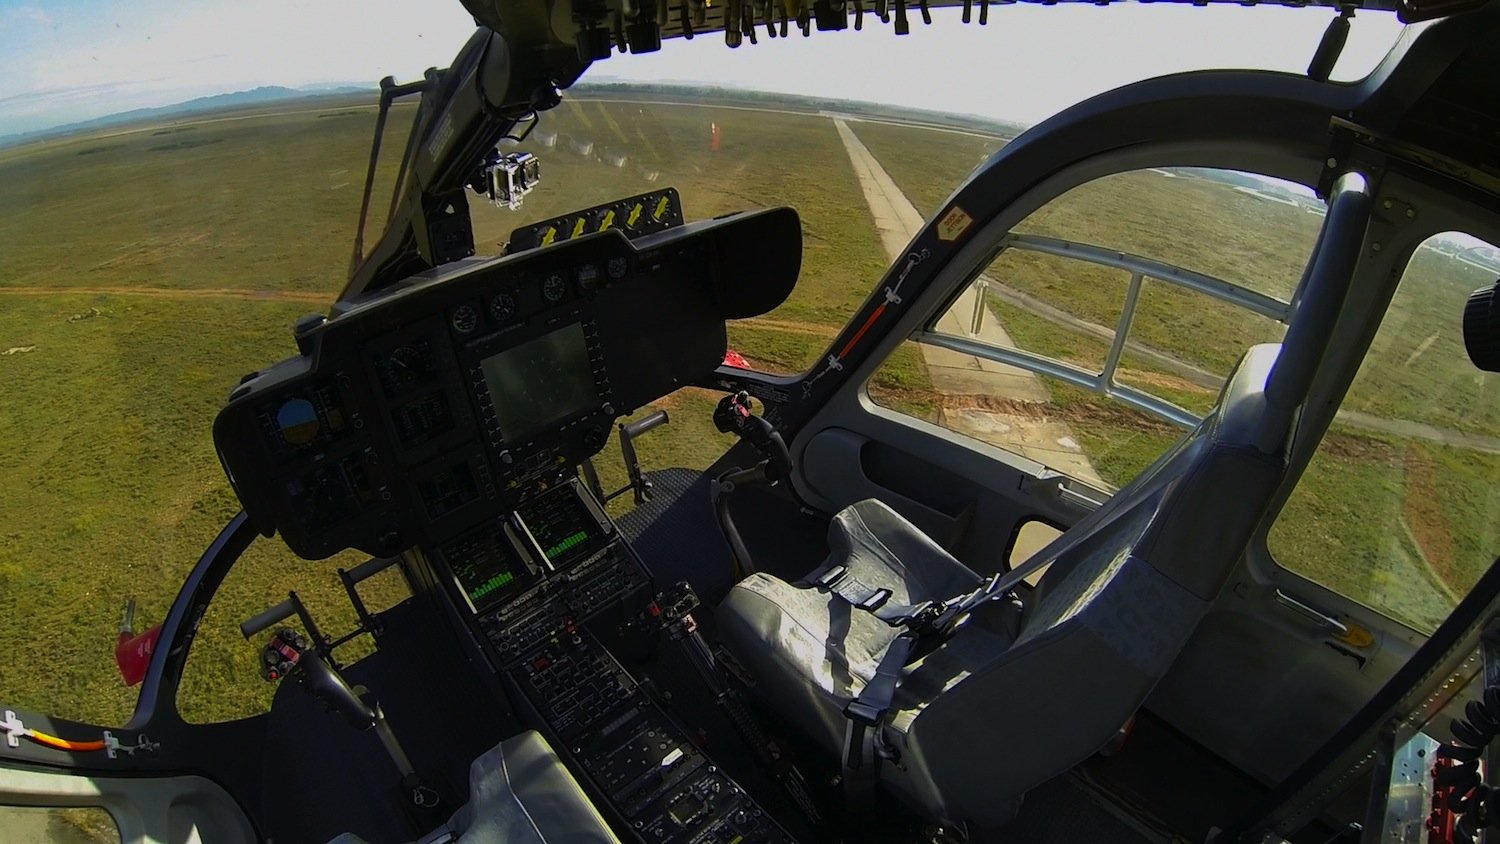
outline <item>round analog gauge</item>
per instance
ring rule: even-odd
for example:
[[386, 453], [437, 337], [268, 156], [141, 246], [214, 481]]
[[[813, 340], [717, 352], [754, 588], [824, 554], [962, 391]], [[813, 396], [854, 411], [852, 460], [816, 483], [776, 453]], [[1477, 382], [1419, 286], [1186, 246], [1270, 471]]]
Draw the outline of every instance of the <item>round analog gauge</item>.
[[624, 277], [628, 268], [627, 260], [623, 257], [611, 257], [607, 264], [607, 272], [610, 278], [617, 280]]
[[415, 383], [419, 378], [425, 368], [425, 357], [422, 351], [412, 346], [400, 346], [391, 351], [389, 358], [390, 364], [389, 371], [391, 379], [398, 385], [403, 386]]
[[478, 326], [479, 315], [477, 310], [470, 304], [465, 304], [458, 307], [452, 314], [451, 321], [454, 329], [460, 333], [465, 334], [472, 332]]
[[510, 295], [502, 293], [493, 297], [490, 303], [489, 310], [490, 316], [498, 322], [505, 322], [509, 320], [515, 315], [516, 307], [514, 300]]
[[558, 302], [563, 298], [566, 293], [566, 283], [562, 276], [558, 274], [551, 274], [544, 280], [542, 289], [545, 297], [549, 302]]

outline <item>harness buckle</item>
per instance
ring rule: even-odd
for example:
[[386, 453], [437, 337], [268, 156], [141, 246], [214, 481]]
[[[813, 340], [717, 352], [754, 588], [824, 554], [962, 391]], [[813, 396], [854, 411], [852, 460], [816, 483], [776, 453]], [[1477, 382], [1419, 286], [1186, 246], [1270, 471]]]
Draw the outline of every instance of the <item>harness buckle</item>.
[[848, 567], [844, 565], [835, 565], [818, 577], [815, 581], [816, 585], [823, 588], [830, 588], [840, 580], [848, 571]]
[[885, 711], [865, 703], [856, 697], [850, 700], [843, 709], [843, 713], [846, 718], [868, 728], [877, 726], [884, 719]]
[[947, 609], [947, 603], [941, 600], [927, 601], [918, 607], [909, 619], [906, 626], [918, 635], [922, 635], [931, 631]]

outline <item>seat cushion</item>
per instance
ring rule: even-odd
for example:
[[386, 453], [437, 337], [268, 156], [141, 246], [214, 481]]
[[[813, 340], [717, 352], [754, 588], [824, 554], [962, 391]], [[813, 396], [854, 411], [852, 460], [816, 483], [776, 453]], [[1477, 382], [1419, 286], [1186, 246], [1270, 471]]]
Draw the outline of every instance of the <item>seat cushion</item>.
[[618, 840], [547, 742], [534, 730], [512, 737], [474, 760], [470, 768], [470, 802], [455, 813], [448, 826], [462, 844], [500, 844], [550, 844], [554, 842], [595, 842], [599, 844], [618, 844]]
[[[829, 524], [829, 558], [806, 581], [793, 584], [765, 574], [755, 574], [735, 585], [715, 613], [720, 638], [756, 682], [756, 694], [791, 716], [833, 754], [841, 750], [844, 728], [843, 706], [869, 681], [889, 643], [901, 632], [864, 611], [858, 610], [810, 582], [819, 574], [839, 564], [849, 567], [845, 576], [870, 587], [891, 590], [891, 604], [910, 604], [953, 597], [975, 588], [982, 580], [890, 508], [876, 500], [865, 500], [844, 509]], [[903, 681], [903, 695], [912, 693]]]
[[[416, 844], [454, 841], [463, 844], [554, 844], [560, 842], [584, 842], [588, 844], [620, 844], [618, 840], [547, 742], [534, 730], [511, 737], [475, 759], [470, 766], [470, 800], [453, 814], [447, 824], [421, 838]], [[366, 844], [358, 837], [346, 832], [328, 844]]]
[[953, 596], [973, 589], [981, 578], [949, 554], [915, 526], [882, 502], [871, 498], [851, 505], [838, 513], [830, 523], [828, 540], [830, 552], [825, 565], [808, 578], [835, 564], [849, 565], [850, 572], [871, 587], [893, 589], [893, 601], [910, 603]]

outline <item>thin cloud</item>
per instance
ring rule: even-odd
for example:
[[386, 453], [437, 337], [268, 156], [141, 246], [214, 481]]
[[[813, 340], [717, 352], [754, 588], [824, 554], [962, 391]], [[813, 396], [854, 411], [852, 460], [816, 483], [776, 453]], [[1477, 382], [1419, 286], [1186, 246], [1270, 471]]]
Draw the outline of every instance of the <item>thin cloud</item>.
[[148, 85], [169, 81], [165, 76], [150, 79], [138, 80], [127, 80], [118, 82], [35, 90], [0, 97], [0, 105], [4, 105], [21, 102], [37, 103], [74, 101], [126, 92]]
[[13, 8], [7, 11], [7, 17], [28, 22], [41, 26], [51, 26], [55, 19], [45, 10], [39, 7], [31, 5], [26, 5]]

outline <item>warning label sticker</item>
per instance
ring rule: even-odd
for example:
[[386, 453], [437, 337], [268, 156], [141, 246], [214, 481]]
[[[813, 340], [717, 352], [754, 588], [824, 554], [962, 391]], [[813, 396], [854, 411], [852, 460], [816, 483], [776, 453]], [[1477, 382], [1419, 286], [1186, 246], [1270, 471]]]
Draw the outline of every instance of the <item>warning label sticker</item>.
[[938, 226], [938, 236], [940, 241], [947, 242], [954, 242], [966, 232], [973, 222], [973, 218], [961, 208], [955, 205], [940, 219]]

